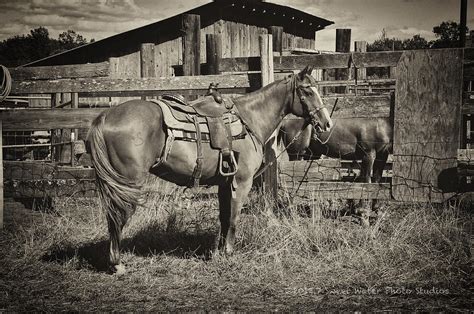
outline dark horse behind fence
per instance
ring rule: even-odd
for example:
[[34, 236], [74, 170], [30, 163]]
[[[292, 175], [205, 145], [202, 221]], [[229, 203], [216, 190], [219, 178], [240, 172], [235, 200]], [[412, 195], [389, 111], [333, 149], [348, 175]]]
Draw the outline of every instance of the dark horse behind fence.
[[[388, 155], [393, 151], [393, 128], [389, 118], [336, 118], [332, 129], [328, 132], [316, 133], [309, 127], [304, 128], [305, 121], [301, 118], [289, 115], [286, 119], [283, 120], [279, 131], [278, 141], [287, 148], [287, 152], [290, 160], [309, 159], [318, 159], [323, 155], [333, 158], [340, 158], [344, 160], [362, 160], [360, 171], [359, 181], [368, 183], [373, 182], [377, 183], [381, 181], [383, 171], [387, 161]], [[364, 205], [359, 210], [359, 214], [364, 215], [368, 214]], [[302, 128], [303, 130], [299, 136], [295, 137]], [[371, 172], [373, 172], [373, 179], [371, 179]], [[372, 205], [375, 206], [375, 200]]]
[[[290, 113], [303, 118], [311, 124], [318, 132], [331, 130], [332, 122], [316, 88], [316, 83], [311, 74], [312, 69], [308, 66], [301, 72], [270, 84], [256, 91], [233, 100], [233, 109], [218, 108], [215, 104], [201, 106], [197, 103], [195, 113], [185, 115], [194, 125], [194, 140], [180, 140], [179, 135], [188, 131], [177, 129], [169, 117], [170, 113], [177, 116], [172, 104], [166, 107], [159, 101], [132, 100], [103, 112], [93, 121], [88, 137], [93, 162], [97, 175], [97, 181], [102, 203], [106, 210], [110, 240], [109, 258], [112, 270], [121, 273], [126, 270], [120, 262], [120, 245], [122, 229], [139, 204], [143, 195], [141, 188], [146, 174], [151, 173], [179, 185], [188, 185], [193, 181], [203, 185], [218, 185], [219, 217], [221, 225], [217, 249], [230, 254], [233, 250], [235, 234], [241, 208], [251, 188], [254, 175], [262, 164], [263, 146], [286, 115]], [[233, 139], [229, 145], [221, 145], [221, 150], [213, 148], [212, 137], [217, 137], [222, 143], [222, 130], [232, 137], [231, 126], [222, 123], [223, 116], [237, 116], [245, 127], [245, 135]], [[185, 106], [178, 106], [181, 114], [190, 108]], [[211, 141], [205, 141], [205, 132], [210, 133]], [[224, 162], [224, 154], [233, 157]], [[202, 124], [203, 118], [210, 123]], [[216, 129], [221, 132], [211, 131]]]

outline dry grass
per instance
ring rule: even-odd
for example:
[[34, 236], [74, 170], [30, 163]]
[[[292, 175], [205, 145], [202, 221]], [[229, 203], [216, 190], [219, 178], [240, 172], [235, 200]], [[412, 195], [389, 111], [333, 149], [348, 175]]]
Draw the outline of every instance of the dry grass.
[[349, 310], [362, 309], [434, 309], [455, 310], [472, 308], [470, 289], [472, 281], [470, 212], [451, 206], [384, 204], [380, 217], [371, 228], [362, 228], [347, 216], [340, 216], [342, 203], [322, 201], [303, 206], [288, 206], [278, 213], [271, 212], [260, 195], [254, 195], [242, 214], [235, 255], [228, 257], [212, 254], [218, 227], [217, 201], [213, 195], [204, 193], [197, 195], [190, 191], [184, 193], [182, 188], [157, 183], [152, 186], [145, 207], [139, 209], [127, 226], [124, 235], [123, 260], [129, 272], [118, 279], [106, 273], [107, 234], [105, 220], [94, 200], [67, 199], [58, 201], [55, 212], [33, 212], [29, 210], [7, 210], [6, 227], [0, 237], [0, 311], [54, 311], [85, 310], [90, 311], [195, 310], [312, 310], [334, 308]]

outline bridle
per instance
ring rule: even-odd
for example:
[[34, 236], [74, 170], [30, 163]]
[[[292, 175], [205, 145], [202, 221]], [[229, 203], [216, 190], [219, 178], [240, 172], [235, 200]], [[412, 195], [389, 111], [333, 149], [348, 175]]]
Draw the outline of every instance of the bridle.
[[319, 112], [324, 108], [324, 106], [318, 107], [312, 110], [309, 110], [309, 107], [306, 101], [306, 97], [303, 93], [303, 90], [307, 88], [311, 88], [315, 94], [318, 93], [315, 86], [313, 86], [310, 84], [304, 84], [298, 85], [297, 82], [298, 79], [296, 74], [295, 74], [292, 81], [293, 97], [292, 106], [294, 109], [295, 100], [297, 96], [301, 104], [302, 104], [303, 110], [308, 113], [307, 117], [304, 117], [305, 121], [306, 122], [312, 125], [316, 132], [320, 132], [322, 131], [318, 117]]

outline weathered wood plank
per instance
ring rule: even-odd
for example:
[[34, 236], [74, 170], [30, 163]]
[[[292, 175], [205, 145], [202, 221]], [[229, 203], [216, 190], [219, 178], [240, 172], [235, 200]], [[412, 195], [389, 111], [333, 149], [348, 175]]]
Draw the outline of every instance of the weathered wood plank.
[[325, 105], [328, 110], [331, 111], [336, 103], [336, 107], [333, 114], [333, 118], [367, 117], [390, 117], [390, 111], [391, 99], [390, 95], [379, 95], [375, 96], [345, 96], [341, 97], [333, 96], [323, 96], [322, 98]]
[[143, 78], [103, 78], [93, 79], [89, 78], [79, 79], [48, 80], [38, 81], [29, 81], [13, 82], [11, 93], [20, 94], [66, 92], [90, 93], [99, 92], [130, 92], [134, 91], [141, 92], [146, 91], [173, 90], [177, 91], [195, 89], [207, 90], [210, 83], [219, 83], [219, 88], [235, 88], [250, 87], [250, 79], [248, 75], [244, 74], [234, 75], [230, 73], [225, 75], [212, 75], [196, 77], [189, 76], [177, 77]]
[[462, 70], [463, 51], [458, 49], [407, 51], [403, 53], [397, 68], [397, 78], [394, 133], [393, 194], [396, 200], [407, 201], [430, 201], [434, 202], [443, 201], [452, 196], [456, 185], [453, 181], [457, 180], [455, 175], [457, 154], [459, 146], [461, 112]]
[[88, 128], [94, 118], [98, 116], [105, 108], [92, 108], [88, 109], [68, 109], [46, 110], [40, 109], [0, 111], [0, 118], [3, 122], [3, 129], [12, 131], [19, 130], [42, 130], [66, 128], [72, 129], [75, 128]]
[[97, 196], [95, 180], [87, 180], [61, 179], [59, 180], [51, 180], [53, 181], [43, 180], [20, 181], [6, 180], [4, 187], [6, 196], [22, 198], [23, 197], [33, 197], [37, 198], [50, 197], [90, 197]]
[[79, 196], [94, 196], [96, 191], [95, 180], [95, 170], [91, 168], [65, 167], [52, 164], [36, 162], [28, 162], [4, 161], [3, 166], [5, 170], [5, 194], [12, 197], [34, 197]]
[[457, 161], [460, 162], [469, 163], [473, 163], [474, 165], [474, 149], [458, 149], [457, 152]]
[[109, 62], [103, 62], [101, 63], [96, 63], [73, 65], [47, 66], [31, 67], [27, 67], [9, 68], [13, 81], [32, 80], [57, 79], [72, 78], [104, 77], [109, 75]]
[[64, 166], [59, 166], [55, 164], [41, 162], [25, 161], [4, 161], [3, 164], [4, 172], [6, 180], [56, 180], [60, 179], [93, 180], [95, 179], [95, 170], [92, 168], [87, 168]]
[[306, 161], [279, 161], [278, 166], [279, 178], [282, 185], [288, 188], [296, 188], [302, 180], [303, 183], [321, 180], [322, 181], [336, 181], [341, 179], [341, 163], [340, 159], [318, 159], [320, 160]]
[[[385, 67], [396, 66], [400, 57], [402, 52], [398, 51], [388, 52], [369, 52], [361, 53], [357, 52], [351, 53], [326, 54], [308, 55], [290, 56], [274, 57], [274, 66], [275, 70], [287, 71], [297, 69], [302, 69], [307, 65], [312, 65], [316, 68], [330, 69], [341, 68], [346, 68], [351, 65], [351, 58], [357, 68], [368, 67]], [[260, 71], [258, 57], [243, 57], [239, 58], [222, 58], [221, 69], [224, 72]]]
[[[186, 96], [203, 96], [207, 94], [208, 89], [201, 89], [171, 90], [162, 89], [158, 91], [154, 90], [116, 91], [103, 91], [85, 92], [79, 93], [79, 97], [113, 97], [111, 96], [120, 97], [148, 96], [160, 96], [160, 95], [177, 93]], [[247, 93], [253, 89], [246, 87], [230, 88], [219, 88], [219, 92], [223, 94], [243, 94]], [[119, 100], [121, 101], [115, 102], [118, 104], [126, 101], [127, 99]], [[109, 103], [105, 101], [105, 106], [109, 107]]]
[[[303, 183], [300, 188], [297, 195], [310, 197], [314, 199], [371, 199], [388, 200], [392, 199], [391, 192], [391, 187], [390, 183], [364, 183], [342, 182], [327, 182], [318, 181], [312, 182]], [[290, 188], [289, 192], [292, 192]]]
[[155, 56], [155, 44], [153, 43], [143, 43], [140, 47], [140, 61], [141, 77], [145, 78], [146, 77], [155, 77], [156, 75]]

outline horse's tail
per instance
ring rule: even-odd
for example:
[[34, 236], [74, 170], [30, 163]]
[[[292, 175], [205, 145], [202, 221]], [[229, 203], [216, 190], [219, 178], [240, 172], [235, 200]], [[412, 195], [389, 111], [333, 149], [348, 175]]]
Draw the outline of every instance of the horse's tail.
[[96, 181], [98, 186], [101, 203], [106, 212], [110, 236], [112, 241], [116, 240], [118, 245], [120, 241], [122, 229], [128, 219], [133, 213], [140, 200], [142, 194], [141, 189], [141, 184], [127, 178], [118, 173], [114, 168], [110, 162], [103, 133], [103, 128], [107, 112], [103, 112], [93, 121], [87, 137], [93, 165], [96, 171]]

